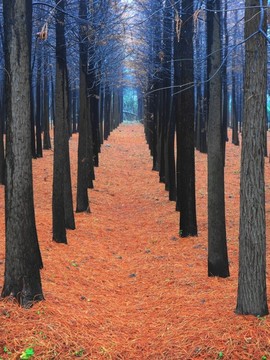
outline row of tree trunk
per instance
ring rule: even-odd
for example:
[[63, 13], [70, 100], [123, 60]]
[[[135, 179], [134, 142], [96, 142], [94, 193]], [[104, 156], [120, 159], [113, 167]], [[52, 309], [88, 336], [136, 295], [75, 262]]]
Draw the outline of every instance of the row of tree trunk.
[[[22, 306], [27, 307], [44, 298], [41, 285], [40, 270], [43, 266], [37, 236], [34, 212], [32, 170], [32, 158], [42, 157], [42, 149], [51, 149], [50, 130], [50, 117], [53, 118], [54, 147], [52, 212], [53, 216], [53, 240], [59, 243], [67, 243], [66, 229], [75, 229], [75, 221], [73, 207], [69, 151], [69, 139], [73, 132], [79, 131], [77, 195], [76, 212], [90, 212], [88, 189], [93, 187], [94, 167], [99, 165], [98, 156], [103, 140], [107, 139], [113, 129], [118, 126], [122, 118], [122, 98], [120, 89], [113, 90], [108, 86], [97, 86], [96, 71], [89, 71], [93, 64], [89, 64], [89, 40], [87, 36], [87, 27], [81, 25], [79, 50], [80, 56], [80, 80], [79, 91], [71, 96], [68, 71], [65, 32], [65, 24], [66, 0], [56, 1], [58, 8], [56, 15], [56, 69], [55, 80], [48, 89], [50, 81], [47, 70], [42, 72], [48, 65], [48, 59], [44, 51], [44, 61], [42, 67], [41, 55], [37, 54], [37, 67], [35, 94], [31, 91], [32, 78], [31, 74], [32, 0], [21, 1], [3, 1], [6, 76], [5, 81], [5, 89], [1, 91], [1, 106], [2, 112], [0, 131], [0, 182], [5, 185], [6, 245], [5, 278], [1, 297], [11, 296], [16, 298]], [[84, 20], [88, 19], [88, 6], [86, 0], [80, 0], [79, 17]], [[50, 96], [53, 111], [50, 112]], [[4, 133], [6, 133], [6, 140], [4, 143]], [[79, 115], [77, 120], [77, 110]]]
[[[163, 11], [157, 14], [156, 22], [162, 23], [162, 27], [156, 28], [155, 36], [161, 38], [156, 51], [162, 54], [155, 83], [148, 91], [145, 101], [146, 112], [145, 127], [146, 138], [153, 158], [153, 169], [158, 171], [160, 182], [164, 182], [170, 200], [176, 200], [176, 210], [180, 211], [179, 234], [182, 237], [197, 235], [195, 195], [195, 171], [194, 148], [207, 153], [208, 179], [208, 276], [228, 277], [230, 275], [226, 236], [224, 175], [225, 157], [225, 147], [227, 139], [228, 99], [228, 89], [226, 73], [226, 63], [228, 47], [226, 36], [226, 25], [227, 9], [222, 13], [221, 1], [207, 1], [206, 25], [205, 29], [207, 36], [204, 41], [206, 60], [204, 83], [196, 83], [196, 60], [197, 52], [192, 48], [195, 41], [192, 37], [198, 23], [189, 1], [183, 0], [174, 6], [175, 18], [168, 13], [172, 8], [169, 1], [165, 1]], [[239, 146], [238, 124], [242, 124], [242, 113], [236, 110], [244, 107], [244, 116], [242, 138], [241, 191], [239, 280], [236, 312], [242, 314], [264, 315], [268, 313], [266, 297], [265, 230], [264, 168], [266, 116], [266, 68], [267, 60], [265, 30], [266, 26], [265, 3], [258, 12], [261, 3], [247, 0], [245, 20], [245, 39], [249, 39], [245, 46], [245, 78], [243, 98], [237, 97], [235, 76], [232, 80], [232, 142]], [[174, 143], [176, 138], [176, 152]]]

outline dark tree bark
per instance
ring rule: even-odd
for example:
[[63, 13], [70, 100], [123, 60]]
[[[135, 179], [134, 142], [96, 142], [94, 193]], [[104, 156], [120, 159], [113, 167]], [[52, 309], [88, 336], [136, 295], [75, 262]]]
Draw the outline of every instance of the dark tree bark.
[[[222, 133], [224, 134], [225, 140], [223, 143], [224, 150], [224, 161], [225, 159], [225, 153], [226, 141], [228, 141], [228, 130], [227, 132], [228, 124], [228, 79], [227, 75], [228, 57], [228, 32], [227, 25], [228, 17], [227, 12], [228, 14], [228, 8], [227, 1], [224, 1], [223, 7], [221, 33], [221, 38], [223, 39], [222, 46], [222, 65], [223, 63], [222, 72], [222, 127], [223, 125]], [[225, 167], [225, 162], [224, 165]]]
[[100, 141], [101, 146], [104, 142], [104, 99], [105, 95], [104, 92], [104, 88], [103, 83], [100, 84], [99, 95], [100, 99], [99, 104], [99, 125]]
[[[158, 122], [158, 139], [157, 143], [158, 149], [158, 157], [159, 169], [158, 167], [159, 173], [159, 179], [160, 183], [166, 183], [165, 180], [165, 154], [164, 156], [165, 148], [165, 142], [166, 126], [166, 122], [165, 113], [166, 103], [164, 102], [165, 98], [164, 91], [160, 90], [158, 96], [159, 96], [158, 105], [158, 112], [157, 116]], [[163, 86], [162, 84], [161, 87]]]
[[[153, 159], [153, 163], [152, 170], [154, 171], [158, 171], [157, 154], [157, 120], [156, 122], [157, 116], [156, 112], [157, 106], [156, 102], [157, 100], [157, 93], [153, 93], [147, 96], [146, 102], [147, 104], [147, 108], [145, 120], [145, 129], [147, 138], [148, 146], [149, 144], [150, 153]], [[155, 84], [152, 86], [155, 87]]]
[[166, 138], [166, 142], [165, 144], [167, 159], [166, 165], [165, 170], [166, 168], [167, 185], [167, 189], [169, 192], [169, 200], [172, 201], [176, 201], [176, 177], [175, 154], [175, 118], [173, 110], [173, 103], [171, 99], [170, 101], [169, 116], [169, 120]]
[[39, 159], [43, 156], [42, 151], [42, 144], [41, 131], [42, 133], [41, 126], [42, 109], [41, 94], [41, 88], [42, 84], [41, 83], [41, 71], [42, 63], [41, 48], [38, 44], [37, 55], [37, 65], [36, 86], [36, 109], [35, 113], [36, 135], [36, 155]]
[[52, 73], [50, 79], [51, 95], [51, 113], [53, 128], [55, 127], [55, 89], [53, 76]]
[[[239, 70], [238, 68], [239, 66], [236, 58], [238, 49], [237, 49], [236, 45], [238, 37], [237, 34], [237, 26], [235, 26], [233, 35], [235, 49], [233, 53], [232, 62], [232, 73], [231, 71], [232, 80], [231, 99], [232, 97], [231, 107], [231, 111], [232, 133], [232, 143], [237, 146], [239, 145], [239, 127], [238, 125], [240, 121], [239, 117], [239, 113], [238, 109], [240, 105], [238, 101], [239, 96], [237, 96], [237, 73]], [[237, 12], [235, 12], [235, 24], [239, 21]]]
[[35, 302], [43, 299], [40, 274], [42, 266], [42, 261], [38, 243], [35, 221], [33, 195], [32, 166], [30, 116], [30, 65], [31, 43], [32, 1], [4, 0], [3, 4], [5, 39], [5, 64], [7, 72], [6, 81], [7, 137], [7, 147], [6, 162], [7, 166], [5, 195], [6, 235], [6, 253], [4, 285], [1, 296], [5, 297], [10, 296], [15, 297], [23, 307], [29, 307]]
[[[238, 291], [236, 313], [241, 314], [249, 314], [257, 316], [262, 316], [268, 314], [266, 286], [266, 258], [265, 201], [264, 164], [264, 144], [266, 117], [266, 97], [267, 89], [266, 85], [267, 73], [266, 67], [267, 61], [267, 50], [265, 37], [258, 31], [261, 25], [266, 32], [266, 15], [265, 10], [260, 9], [260, 0], [246, 0], [245, 21], [245, 36], [247, 40], [245, 46], [245, 56], [246, 60], [245, 69], [244, 96], [244, 117], [242, 139], [240, 194], [240, 226], [239, 249], [239, 260]], [[266, 8], [267, 2], [264, 0], [262, 5]]]
[[73, 229], [75, 228], [72, 200], [71, 183], [68, 138], [69, 140], [68, 125], [68, 103], [67, 80], [66, 52], [65, 35], [65, 18], [64, 14], [65, 4], [64, 0], [60, 3], [56, 0], [57, 4], [64, 11], [58, 11], [56, 18], [56, 74], [55, 97], [55, 118], [54, 145], [53, 187], [53, 240], [60, 243], [67, 243], [66, 232], [66, 228]]
[[87, 115], [87, 141], [86, 145], [87, 145], [88, 166], [88, 172], [87, 176], [88, 186], [89, 189], [93, 189], [94, 185], [93, 180], [95, 180], [94, 163], [94, 159], [93, 138], [93, 128], [92, 117], [91, 100], [88, 96], [87, 101], [87, 110], [88, 108]]
[[72, 127], [72, 131], [73, 133], [77, 133], [77, 104], [78, 100], [77, 89], [73, 89], [72, 94]]
[[163, 155], [164, 161], [164, 174], [165, 188], [169, 193], [169, 200], [172, 201], [176, 200], [175, 157], [174, 153], [175, 151], [174, 143], [175, 133], [175, 118], [173, 118], [172, 88], [173, 82], [172, 75], [173, 71], [172, 62], [172, 51], [174, 44], [174, 38], [172, 30], [174, 24], [173, 9], [169, 0], [165, 2], [164, 19], [164, 37], [163, 41], [164, 45], [164, 51], [163, 70], [164, 74], [163, 81], [164, 90], [162, 91], [164, 104], [162, 114], [162, 121], [164, 128], [164, 146], [163, 144], [164, 151]]
[[98, 112], [99, 106], [99, 92], [97, 75], [98, 71], [98, 64], [93, 60], [95, 56], [94, 50], [90, 43], [95, 43], [95, 37], [98, 30], [95, 23], [94, 18], [96, 14], [97, 8], [97, 4], [93, 4], [93, 6], [90, 11], [91, 15], [90, 21], [91, 35], [88, 34], [87, 40], [90, 45], [90, 50], [88, 55], [89, 59], [88, 68], [88, 77], [87, 75], [88, 86], [89, 116], [89, 121], [88, 144], [90, 173], [89, 174], [90, 176], [88, 186], [89, 188], [93, 188], [93, 180], [95, 180], [95, 173], [94, 166], [98, 166], [99, 162], [100, 141], [99, 130], [99, 116]]
[[5, 105], [5, 93], [4, 89], [2, 89], [0, 97], [1, 97], [0, 106], [0, 184], [5, 185], [5, 153], [4, 136], [4, 132], [6, 116]]
[[238, 124], [238, 118], [236, 108], [237, 107], [236, 100], [235, 78], [235, 76], [233, 76], [232, 83], [232, 108], [231, 112], [232, 124], [232, 143], [237, 146], [239, 146], [239, 141]]
[[[150, 92], [145, 100], [147, 105], [147, 111], [146, 115], [147, 123], [146, 123], [148, 135], [148, 142], [150, 149], [151, 155], [153, 159], [152, 171], [159, 171], [159, 166], [160, 152], [158, 148], [159, 114], [159, 99], [160, 95], [158, 89], [160, 86], [160, 65], [156, 70], [154, 79], [152, 79], [150, 75], [148, 80], [149, 84], [149, 92]], [[161, 39], [161, 32], [162, 12], [158, 9], [162, 9], [162, 2], [159, 0], [152, 3], [152, 11], [154, 15], [150, 20], [150, 24], [153, 30], [153, 37], [151, 40], [151, 52], [153, 55], [151, 59], [151, 68], [155, 69], [155, 63], [159, 65], [160, 59], [156, 54], [160, 53], [159, 52], [159, 43], [155, 39]]]
[[225, 213], [224, 184], [224, 145], [225, 139], [222, 116], [221, 101], [221, 73], [219, 70], [221, 62], [220, 20], [220, 0], [214, 2], [210, 1], [208, 7], [214, 11], [208, 12], [208, 34], [210, 61], [209, 71], [208, 76], [210, 80], [209, 85], [209, 108], [207, 134], [208, 146], [208, 276], [216, 276], [225, 277], [229, 276], [229, 271], [226, 236]]
[[44, 99], [43, 100], [43, 117], [44, 129], [43, 144], [43, 148], [47, 150], [51, 149], [50, 129], [49, 116], [49, 92], [48, 71], [48, 57], [47, 52], [45, 52], [44, 57], [44, 72], [43, 70], [44, 75], [43, 88], [44, 86], [43, 95]]
[[196, 149], [203, 153], [207, 153], [207, 141], [206, 136], [207, 118], [206, 85], [206, 78], [207, 68], [203, 59], [205, 59], [207, 55], [207, 49], [206, 45], [207, 31], [205, 17], [205, 12], [203, 12], [196, 21], [195, 28], [194, 26], [195, 35], [194, 58], [195, 64], [200, 64], [195, 67], [196, 86], [194, 90], [195, 104], [195, 143]]
[[186, 85], [194, 82], [193, 45], [193, 7], [190, 7], [190, 0], [182, 0], [182, 6], [183, 11], [182, 20], [184, 24], [181, 33], [180, 42], [178, 42], [177, 33], [175, 43], [175, 55], [177, 58], [175, 73], [175, 85], [183, 85], [181, 92], [178, 96], [175, 113], [176, 119], [177, 141], [177, 188], [178, 208], [180, 211], [180, 225], [179, 234], [183, 237], [197, 235], [196, 205], [195, 196], [195, 170], [194, 141], [194, 122], [195, 118], [194, 109], [194, 88]]
[[111, 130], [111, 92], [109, 88], [107, 87], [105, 87], [104, 92], [104, 140], [108, 140]]
[[[63, 75], [65, 79], [64, 80], [63, 97], [64, 95], [64, 105], [67, 105], [64, 108], [64, 117], [66, 130], [65, 131], [66, 136], [64, 138], [64, 151], [63, 155], [64, 161], [64, 180], [63, 178], [64, 186], [64, 205], [65, 221], [65, 225], [66, 229], [75, 230], [75, 222], [73, 206], [72, 188], [70, 166], [69, 143], [71, 132], [70, 107], [69, 84], [69, 80], [67, 66], [66, 50], [65, 35], [65, 28], [63, 24], [64, 43], [63, 46], [65, 50], [63, 53], [63, 60], [65, 64], [65, 70]], [[65, 9], [65, 3], [63, 0], [63, 9]]]
[[[31, 88], [30, 100], [31, 108], [30, 118], [31, 132], [31, 146], [32, 156], [34, 159], [37, 158], [36, 147], [36, 143], [35, 126], [35, 116], [34, 105], [34, 101], [33, 88]], [[31, 85], [32, 83], [32, 76], [31, 78]]]
[[[80, 78], [79, 95], [80, 99], [79, 122], [79, 133], [78, 156], [77, 186], [77, 199], [76, 212], [90, 212], [90, 209], [88, 193], [88, 186], [90, 163], [88, 148], [89, 132], [90, 121], [87, 94], [87, 54], [88, 50], [87, 41], [86, 30], [84, 25], [82, 25], [80, 31]], [[87, 17], [87, 5], [85, 0], [80, 0], [79, 7], [79, 16], [85, 20]]]
[[100, 138], [99, 127], [99, 110], [98, 112], [99, 107], [99, 103], [98, 96], [99, 90], [97, 86], [95, 86], [95, 91], [92, 96], [91, 101], [91, 116], [92, 120], [93, 138], [93, 160], [94, 166], [98, 167], [99, 165], [99, 154], [101, 150]]

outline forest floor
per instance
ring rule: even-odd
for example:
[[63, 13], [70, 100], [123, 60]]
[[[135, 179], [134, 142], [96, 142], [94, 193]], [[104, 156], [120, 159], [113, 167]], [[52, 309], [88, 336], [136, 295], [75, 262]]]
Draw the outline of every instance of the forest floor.
[[[57, 244], [52, 241], [51, 201], [53, 151], [45, 151], [43, 159], [33, 160], [36, 216], [36, 221], [44, 268], [41, 272], [45, 301], [35, 304], [30, 310], [22, 309], [13, 301], [4, 299], [0, 303], [0, 359], [18, 359], [27, 348], [34, 349], [35, 359], [102, 359], [123, 360], [254, 359], [270, 359], [270, 317], [239, 316], [234, 313], [237, 294], [240, 148], [228, 143], [226, 169], [226, 207], [227, 235], [231, 277], [224, 279], [207, 277], [207, 156], [196, 151], [196, 170], [198, 237], [179, 238], [179, 215], [175, 210], [175, 204], [169, 201], [163, 184], [159, 183], [157, 173], [152, 171], [152, 161], [145, 141], [142, 124], [123, 124], [113, 132], [102, 147], [99, 166], [96, 170], [95, 188], [89, 191], [91, 202], [91, 214], [84, 213], [76, 214], [76, 230], [68, 232], [68, 245]], [[0, 188], [0, 277], [3, 282], [4, 268], [4, 188]], [[74, 203], [76, 198], [77, 134], [70, 141]], [[266, 159], [267, 233], [269, 239], [270, 185], [270, 165]], [[268, 297], [270, 287], [268, 278]], [[269, 263], [269, 249], [267, 255]]]

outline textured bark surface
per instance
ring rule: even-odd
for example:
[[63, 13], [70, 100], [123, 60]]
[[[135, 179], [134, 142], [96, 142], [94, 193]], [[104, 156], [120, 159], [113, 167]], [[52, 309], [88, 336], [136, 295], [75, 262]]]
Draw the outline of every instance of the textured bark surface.
[[68, 141], [69, 137], [68, 132], [68, 102], [67, 79], [66, 53], [65, 32], [65, 16], [64, 18], [65, 1], [63, 1], [58, 5], [61, 6], [63, 11], [57, 12], [56, 33], [56, 73], [55, 96], [55, 120], [54, 145], [53, 200], [53, 240], [60, 243], [66, 243], [66, 228], [74, 229], [75, 225], [72, 200], [69, 153], [69, 145]]
[[[79, 99], [80, 103], [79, 112], [79, 133], [78, 156], [77, 186], [77, 199], [76, 212], [90, 212], [90, 209], [88, 193], [88, 186], [89, 162], [88, 144], [89, 122], [89, 113], [87, 95], [87, 51], [86, 32], [85, 26], [81, 26], [80, 33], [80, 78]], [[87, 5], [85, 0], [80, 0], [80, 18], [87, 18]]]
[[[208, 146], [208, 276], [216, 276], [225, 277], [229, 276], [229, 270], [226, 237], [225, 212], [224, 185], [224, 137], [222, 133], [221, 100], [221, 74], [220, 70], [221, 58], [220, 26], [219, 25], [220, 21], [219, 12], [214, 13], [210, 12], [208, 16], [209, 25], [208, 30], [210, 30], [208, 36], [210, 43], [209, 49], [211, 54], [211, 65], [209, 75], [210, 80], [209, 99], [209, 112], [207, 132]], [[220, 2], [216, 1], [215, 9], [220, 10]]]
[[[266, 72], [267, 56], [266, 39], [262, 34], [257, 32], [262, 18], [258, 7], [261, 1], [246, 0], [245, 31], [245, 38], [250, 37], [245, 46], [246, 58], [244, 92], [244, 117], [242, 137], [241, 171], [240, 194], [240, 221], [239, 276], [238, 292], [236, 312], [240, 314], [267, 315], [268, 311], [266, 292], [266, 258], [265, 201], [264, 164], [264, 146], [266, 115]], [[266, 24], [266, 14], [264, 14], [264, 27]]]
[[43, 117], [44, 127], [43, 144], [43, 148], [47, 150], [51, 149], [50, 129], [49, 116], [49, 89], [48, 72], [48, 68], [49, 62], [48, 55], [46, 52], [44, 55], [44, 72], [43, 83], [44, 81], [43, 90]]
[[4, 128], [4, 121], [6, 116], [5, 113], [4, 97], [5, 96], [1, 95], [3, 103], [2, 101], [1, 105], [0, 126], [0, 184], [5, 184], [5, 157], [4, 140], [4, 136], [3, 132]]
[[3, 1], [5, 38], [5, 57], [7, 73], [6, 82], [7, 126], [6, 171], [5, 203], [6, 229], [6, 254], [4, 286], [2, 290], [2, 297], [12, 296], [16, 298], [22, 306], [29, 307], [33, 302], [43, 299], [40, 276], [40, 271], [42, 263], [38, 242], [35, 221], [33, 197], [31, 141], [30, 116], [30, 60], [31, 18], [32, 0], [18, 1]]
[[[180, 75], [180, 83], [183, 87], [179, 89], [183, 91], [177, 96], [181, 96], [177, 102], [176, 113], [177, 145], [178, 168], [177, 171], [177, 195], [179, 199], [180, 211], [180, 236], [184, 237], [197, 235], [196, 205], [195, 196], [195, 171], [194, 148], [194, 88], [187, 85], [194, 82], [193, 43], [193, 17], [191, 8], [190, 12], [183, 13], [183, 27], [181, 33], [180, 43], [175, 45], [179, 47], [179, 52], [175, 53], [183, 60], [179, 62], [179, 57], [177, 61], [180, 65]], [[183, 1], [182, 5], [185, 10], [189, 8], [189, 1]], [[176, 81], [179, 79], [177, 75]]]
[[63, 156], [64, 152], [64, 139], [66, 128], [64, 122], [64, 109], [65, 105], [64, 101], [63, 92], [64, 84], [65, 82], [62, 70], [61, 70], [59, 65], [57, 62], [56, 67], [55, 106], [55, 111], [56, 115], [54, 131], [54, 161], [53, 166], [54, 170], [53, 175], [53, 240], [60, 243], [67, 243], [66, 234], [65, 222], [64, 199], [64, 160]]
[[38, 47], [37, 52], [37, 57], [36, 82], [35, 87], [36, 87], [35, 108], [35, 114], [36, 136], [36, 154], [38, 158], [41, 158], [43, 154], [42, 153], [42, 139], [41, 132], [42, 134], [41, 124], [41, 120], [43, 115], [42, 106], [43, 105], [42, 101], [43, 99], [41, 98], [43, 94], [41, 87], [41, 75], [42, 57], [42, 52], [40, 47]]

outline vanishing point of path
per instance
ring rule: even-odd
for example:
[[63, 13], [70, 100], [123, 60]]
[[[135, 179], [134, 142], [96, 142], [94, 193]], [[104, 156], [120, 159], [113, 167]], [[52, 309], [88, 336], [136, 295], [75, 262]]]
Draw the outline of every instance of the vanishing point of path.
[[[36, 216], [37, 228], [44, 265], [42, 280], [45, 300], [27, 311], [8, 301], [0, 301], [0, 356], [4, 359], [17, 359], [23, 350], [28, 347], [34, 348], [37, 359], [52, 360], [74, 359], [78, 357], [86, 359], [141, 360], [217, 359], [219, 353], [226, 354], [227, 359], [255, 359], [255, 353], [262, 357], [261, 350], [270, 332], [256, 319], [245, 319], [234, 314], [237, 285], [237, 186], [227, 189], [229, 255], [231, 266], [231, 277], [227, 279], [207, 278], [206, 187], [206, 155], [196, 153], [197, 173], [197, 200], [199, 237], [181, 239], [178, 235], [179, 214], [175, 212], [175, 204], [169, 201], [163, 184], [159, 183], [158, 173], [152, 171], [152, 161], [141, 124], [122, 124], [103, 144], [100, 159], [100, 165], [96, 170], [95, 188], [89, 191], [91, 206], [91, 214], [76, 214], [76, 231], [68, 231], [68, 245], [52, 243], [51, 221], [52, 151], [45, 152], [43, 159], [33, 161]], [[78, 136], [74, 135], [70, 142], [74, 203], [76, 198], [77, 142]], [[230, 185], [240, 180], [235, 162], [229, 169]], [[4, 238], [3, 188], [1, 190], [0, 237]], [[0, 248], [0, 275], [3, 279], [4, 247], [2, 242]], [[10, 354], [3, 352], [4, 346], [11, 348]], [[231, 154], [227, 154], [233, 159], [237, 158], [237, 153]]]

